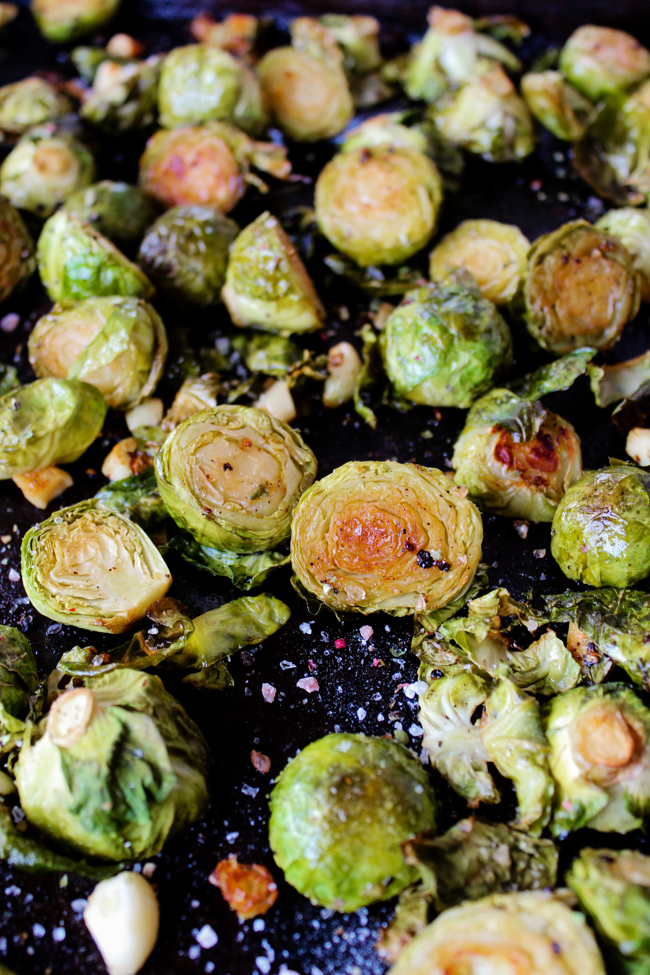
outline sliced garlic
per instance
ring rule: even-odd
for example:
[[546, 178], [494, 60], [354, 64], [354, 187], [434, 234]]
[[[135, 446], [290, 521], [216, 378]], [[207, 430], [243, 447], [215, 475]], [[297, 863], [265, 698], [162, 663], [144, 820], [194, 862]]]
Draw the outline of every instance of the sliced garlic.
[[57, 467], [52, 466], [23, 474], [15, 475], [12, 479], [22, 492], [25, 498], [36, 507], [43, 510], [57, 497], [73, 484], [73, 480], [69, 473]]
[[362, 368], [362, 362], [354, 346], [347, 342], [342, 342], [329, 349], [328, 356], [328, 375], [324, 385], [323, 396], [323, 404], [329, 408], [334, 408], [343, 404], [353, 397], [357, 380]]
[[141, 427], [154, 427], [159, 425], [162, 421], [164, 410], [164, 406], [162, 400], [157, 398], [151, 398], [144, 401], [129, 411], [125, 417], [128, 428], [132, 432]]
[[263, 393], [254, 404], [255, 407], [284, 422], [288, 423], [295, 419], [297, 415], [292, 395], [286, 380], [277, 380]]
[[117, 481], [132, 476], [133, 472], [131, 465], [132, 456], [136, 453], [138, 446], [137, 441], [132, 437], [128, 437], [118, 442], [112, 449], [106, 457], [102, 466], [102, 474], [111, 481]]
[[650, 466], [650, 429], [636, 427], [629, 431], [626, 443], [626, 453], [642, 467]]
[[156, 943], [159, 927], [159, 906], [153, 889], [141, 874], [125, 871], [112, 878], [100, 882], [89, 897], [83, 916], [87, 927], [102, 957], [110, 975], [135, 975], [145, 963]]
[[86, 688], [78, 688], [66, 692], [55, 700], [49, 712], [47, 722], [47, 732], [52, 742], [60, 748], [69, 748], [82, 738], [92, 718], [95, 707], [95, 700], [91, 691]]

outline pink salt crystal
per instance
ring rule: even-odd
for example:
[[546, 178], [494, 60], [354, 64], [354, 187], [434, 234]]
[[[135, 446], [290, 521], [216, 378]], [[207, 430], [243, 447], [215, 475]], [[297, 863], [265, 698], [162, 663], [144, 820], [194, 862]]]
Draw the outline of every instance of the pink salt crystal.
[[374, 631], [372, 626], [368, 625], [365, 625], [360, 628], [359, 632], [362, 639], [367, 642], [372, 636]]
[[276, 688], [272, 685], [267, 683], [263, 683], [261, 688], [263, 697], [267, 703], [271, 703], [274, 701], [276, 694]]
[[301, 689], [310, 694], [319, 691], [319, 685], [318, 681], [314, 678], [304, 678], [297, 681], [296, 686]]

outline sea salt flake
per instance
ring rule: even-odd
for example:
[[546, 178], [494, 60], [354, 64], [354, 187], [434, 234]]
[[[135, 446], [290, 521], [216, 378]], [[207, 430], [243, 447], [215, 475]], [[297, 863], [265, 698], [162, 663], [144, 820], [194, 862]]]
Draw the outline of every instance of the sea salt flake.
[[296, 683], [297, 687], [309, 694], [319, 691], [319, 684], [318, 680], [312, 677], [299, 679]]
[[20, 316], [15, 313], [11, 313], [4, 316], [0, 321], [0, 329], [6, 333], [14, 332], [20, 323]]
[[424, 733], [422, 727], [416, 724], [412, 724], [409, 729], [409, 734], [414, 737], [421, 737]]
[[363, 721], [366, 717], [367, 712], [366, 711], [363, 707], [359, 707], [357, 710], [357, 716], [359, 721]]
[[233, 844], [239, 836], [239, 832], [235, 831], [227, 834], [226, 835], [226, 840], [229, 844]]
[[255, 798], [259, 792], [259, 788], [253, 787], [247, 784], [244, 784], [241, 789], [241, 792], [245, 795]]
[[59, 943], [64, 941], [66, 937], [66, 932], [64, 926], [53, 928], [52, 933], [52, 938], [55, 943]]
[[299, 628], [302, 633], [308, 635], [312, 635], [312, 629], [310, 623], [304, 622], [300, 624]]
[[188, 950], [188, 956], [191, 960], [195, 960], [200, 957], [201, 949], [200, 945], [192, 945]]
[[32, 926], [32, 932], [35, 938], [41, 938], [45, 936], [46, 932], [45, 928], [41, 924], [37, 923]]
[[87, 900], [83, 898], [79, 898], [72, 901], [70, 906], [74, 913], [79, 914], [83, 913], [87, 905]]
[[212, 927], [206, 924], [194, 934], [195, 939], [201, 947], [207, 950], [215, 946], [218, 942], [218, 936]]
[[271, 963], [268, 958], [262, 956], [255, 958], [255, 964], [259, 971], [264, 975], [268, 975], [271, 969]]
[[365, 625], [360, 628], [359, 632], [361, 637], [364, 642], [367, 642], [372, 636], [374, 632], [373, 627], [369, 625]]
[[8, 577], [10, 582], [14, 583], [20, 581], [20, 575], [12, 566], [8, 573]]
[[276, 694], [276, 688], [272, 685], [268, 683], [263, 683], [261, 688], [262, 692], [262, 696], [267, 703], [271, 703], [274, 701]]

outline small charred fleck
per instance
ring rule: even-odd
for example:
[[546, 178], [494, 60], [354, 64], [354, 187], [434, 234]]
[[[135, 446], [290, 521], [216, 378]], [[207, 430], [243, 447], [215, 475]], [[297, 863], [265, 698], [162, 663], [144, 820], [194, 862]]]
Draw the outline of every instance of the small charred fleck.
[[432, 568], [436, 568], [444, 572], [448, 572], [450, 568], [450, 564], [444, 560], [435, 560], [429, 551], [424, 550], [420, 550], [417, 555], [416, 560], [417, 564], [422, 568], [427, 569]]
[[[404, 547], [406, 551], [412, 552], [416, 550], [416, 546], [415, 545], [412, 541], [408, 540], [404, 543]], [[418, 556], [418, 563], [419, 561], [419, 554]]]
[[225, 471], [229, 470], [232, 471], [233, 469], [232, 465], [228, 463], [224, 463], [223, 466], [223, 470]]

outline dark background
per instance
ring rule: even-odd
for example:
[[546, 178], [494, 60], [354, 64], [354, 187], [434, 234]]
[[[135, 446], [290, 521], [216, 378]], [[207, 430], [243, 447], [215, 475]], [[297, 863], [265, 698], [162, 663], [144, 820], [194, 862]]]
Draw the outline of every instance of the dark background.
[[[157, 946], [143, 971], [149, 975], [214, 971], [221, 975], [292, 971], [305, 975], [378, 975], [386, 970], [372, 949], [379, 928], [392, 914], [393, 901], [345, 916], [318, 909], [285, 884], [267, 849], [267, 798], [272, 778], [296, 751], [323, 734], [336, 730], [382, 734], [395, 729], [395, 721], [417, 732], [417, 702], [396, 688], [417, 678], [417, 660], [408, 652], [412, 621], [381, 616], [337, 619], [325, 609], [313, 617], [291, 589], [286, 568], [264, 587], [292, 605], [293, 615], [286, 627], [259, 647], [237, 655], [230, 666], [237, 685], [227, 691], [202, 694], [166, 676], [165, 681], [204, 730], [214, 756], [211, 813], [157, 856], [154, 878], [161, 905], [161, 931]], [[518, 224], [531, 240], [578, 216], [596, 219], [606, 208], [572, 172], [567, 145], [543, 133], [537, 154], [520, 165], [489, 165], [478, 160], [468, 162], [460, 191], [446, 199], [440, 235], [465, 218], [487, 217]], [[73, 902], [90, 894], [92, 884], [69, 875], [65, 887], [58, 876], [34, 877], [0, 867], [0, 960], [21, 975], [92, 975], [104, 968]], [[419, 407], [406, 414], [379, 407], [377, 431], [371, 431], [349, 408], [323, 413], [316, 385], [303, 396], [302, 412], [296, 424], [318, 457], [321, 477], [348, 460], [370, 458], [417, 462], [446, 469], [465, 413]], [[12, 535], [10, 544], [0, 544], [0, 622], [18, 626], [29, 636], [44, 674], [50, 671], [63, 650], [96, 637], [43, 619], [29, 605], [20, 582], [20, 537], [44, 516], [26, 502], [10, 481], [0, 487], [0, 535]], [[521, 51], [528, 64], [550, 44], [561, 43], [576, 26], [586, 22], [622, 27], [648, 43], [647, 0], [508, 1], [464, 0], [457, 5], [467, 13], [517, 13], [535, 30]], [[509, 519], [485, 517], [484, 557], [492, 585], [505, 585], [516, 595], [562, 591], [567, 583], [550, 556], [549, 526], [532, 526], [526, 541], [517, 536]], [[280, 885], [279, 901], [261, 922], [239, 923], [207, 878], [219, 859], [233, 852], [243, 861], [266, 863]], [[218, 17], [233, 9], [203, 2], [128, 0], [103, 40], [119, 28], [148, 42], [148, 54], [190, 41], [186, 19], [206, 8]], [[323, 1], [316, 3], [240, 3], [235, 9], [276, 16], [279, 29], [295, 14], [331, 11], [381, 13], [387, 50], [394, 51], [425, 28], [427, 3]], [[625, 457], [624, 442], [611, 423], [608, 412], [596, 409], [585, 378], [569, 392], [546, 397], [547, 405], [574, 423], [582, 439], [585, 468], [602, 466], [610, 456]], [[26, 9], [0, 36], [0, 84], [16, 80], [39, 68], [71, 73], [67, 55], [42, 41]], [[318, 352], [356, 333], [369, 303], [328, 275], [319, 259], [309, 266], [330, 314], [326, 331], [311, 343]], [[50, 306], [43, 291], [35, 281], [28, 291], [5, 302], [0, 315], [16, 311], [22, 319], [10, 335], [0, 331], [0, 361], [17, 363], [23, 381], [33, 379], [24, 347], [33, 324]], [[241, 595], [227, 581], [191, 570], [186, 564], [169, 559], [175, 582], [171, 592], [197, 614]], [[111, 444], [128, 433], [120, 416], [109, 416], [105, 435], [71, 470], [76, 482], [52, 507], [67, 505], [93, 494], [105, 482], [98, 470]], [[232, 215], [243, 226], [266, 206], [282, 216], [291, 205], [310, 203], [310, 187], [276, 184], [266, 201], [251, 192]], [[161, 307], [167, 325], [183, 325], [197, 350], [232, 332], [223, 310], [174, 316]], [[136, 179], [141, 142], [98, 143], [99, 178]], [[608, 359], [623, 360], [650, 347], [646, 305]], [[567, 864], [578, 845], [645, 845], [642, 836], [582, 833], [562, 845], [562, 864]], [[334, 148], [291, 146], [294, 171], [315, 177]], [[544, 361], [515, 325], [515, 377]], [[444, 829], [467, 811], [464, 803], [437, 777]], [[196, 956], [195, 932], [207, 923], [218, 933], [218, 945]], [[256, 773], [249, 759], [252, 747], [271, 757], [271, 775]], [[512, 808], [512, 791], [506, 783], [502, 805], [484, 812], [507, 820]], [[320, 692], [306, 696], [295, 684], [306, 675], [318, 678]], [[274, 704], [265, 704], [260, 691], [263, 681], [278, 687]], [[368, 622], [375, 630], [369, 646], [362, 643], [358, 629]], [[411, 746], [419, 753], [420, 737], [412, 733]], [[344, 650], [334, 649], [339, 636], [348, 642]], [[254, 796], [242, 792], [242, 785], [259, 790]], [[341, 305], [352, 313], [343, 324]]]

